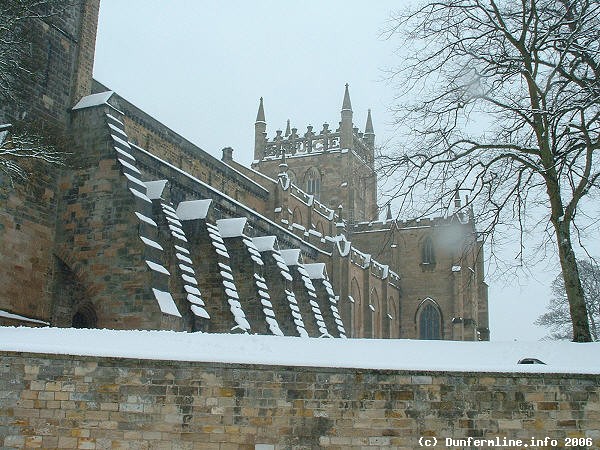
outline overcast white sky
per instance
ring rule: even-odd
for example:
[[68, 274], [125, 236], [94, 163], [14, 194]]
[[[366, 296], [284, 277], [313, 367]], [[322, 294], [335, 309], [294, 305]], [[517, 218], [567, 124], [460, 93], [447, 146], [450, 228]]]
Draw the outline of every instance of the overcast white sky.
[[[264, 97], [267, 128], [270, 138], [277, 129], [284, 129], [287, 118], [303, 133], [309, 124], [319, 129], [325, 121], [335, 129], [339, 121], [344, 85], [349, 82], [355, 124], [362, 130], [366, 122], [367, 108], [371, 108], [378, 145], [394, 137], [393, 118], [388, 109], [394, 102], [394, 89], [385, 79], [385, 70], [397, 64], [399, 56], [394, 52], [400, 43], [380, 37], [390, 13], [402, 3], [395, 0], [364, 2], [346, 0], [304, 1], [259, 0], [255, 1], [155, 0], [101, 0], [94, 77], [172, 129], [218, 158], [223, 147], [233, 146], [235, 160], [249, 164], [253, 156], [254, 124], [260, 96]], [[541, 338], [547, 333], [531, 324], [545, 309], [549, 294], [549, 284], [558, 271], [557, 261], [552, 258], [534, 268], [535, 279], [523, 277], [499, 280], [490, 277], [490, 326], [493, 340], [529, 340]]]

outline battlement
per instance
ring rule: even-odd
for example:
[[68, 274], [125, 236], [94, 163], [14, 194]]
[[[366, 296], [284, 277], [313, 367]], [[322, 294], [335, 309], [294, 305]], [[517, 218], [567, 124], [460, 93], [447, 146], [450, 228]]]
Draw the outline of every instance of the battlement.
[[393, 219], [389, 220], [367, 221], [354, 223], [351, 229], [352, 233], [379, 232], [385, 232], [394, 229], [402, 230], [403, 229], [426, 228], [451, 225], [456, 224], [465, 225], [472, 224], [471, 216], [463, 211], [459, 211], [447, 216], [429, 217], [415, 219], [399, 220]]
[[297, 127], [290, 127], [289, 119], [284, 133], [280, 128], [270, 140], [267, 136], [263, 101], [261, 97], [255, 125], [255, 162], [285, 157], [303, 156], [330, 152], [335, 151], [352, 150], [356, 156], [372, 167], [374, 158], [374, 135], [370, 111], [369, 110], [364, 133], [354, 126], [352, 119], [353, 113], [351, 107], [347, 84], [341, 112], [341, 120], [337, 129], [331, 130], [329, 123], [324, 123], [322, 129], [316, 133], [312, 125], [308, 125], [305, 133], [299, 135]]
[[[264, 147], [262, 153], [262, 160], [275, 159], [279, 159], [285, 154], [286, 157], [295, 157], [328, 152], [337, 151], [344, 153], [349, 149], [341, 147], [341, 133], [339, 127], [334, 131], [330, 130], [328, 123], [324, 123], [320, 133], [314, 133], [312, 124], [307, 126], [307, 131], [302, 135], [298, 135], [298, 128], [292, 128], [284, 134], [281, 130], [277, 130], [275, 136], [270, 140], [265, 138]], [[363, 139], [364, 134], [354, 127], [352, 138], [352, 149], [356, 155], [367, 164], [371, 162], [369, 154], [372, 150], [367, 142]]]

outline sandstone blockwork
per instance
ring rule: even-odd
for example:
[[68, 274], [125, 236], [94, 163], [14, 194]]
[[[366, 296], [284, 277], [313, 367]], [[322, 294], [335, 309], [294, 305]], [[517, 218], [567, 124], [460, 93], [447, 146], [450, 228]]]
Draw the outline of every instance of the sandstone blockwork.
[[[17, 325], [282, 334], [319, 337], [402, 338], [489, 340], [486, 284], [484, 280], [482, 247], [473, 217], [464, 208], [449, 212], [446, 218], [418, 221], [380, 220], [374, 156], [375, 138], [370, 111], [362, 133], [354, 125], [348, 85], [344, 90], [340, 126], [302, 132], [292, 126], [268, 140], [262, 99], [255, 124], [254, 163], [246, 168], [234, 160], [232, 148], [224, 148], [222, 161], [212, 156], [92, 78], [99, 0], [83, 0], [67, 4], [62, 14], [32, 22], [31, 54], [44, 53], [38, 60], [40, 77], [25, 80], [28, 101], [0, 111], [0, 123], [22, 118], [42, 133], [55, 132], [68, 160], [65, 166], [32, 165], [35, 181], [13, 185], [0, 179], [0, 325]], [[235, 233], [219, 224], [239, 222]]]
[[445, 448], [445, 438], [461, 439], [474, 438], [523, 440], [552, 438], [564, 449], [567, 437], [593, 443], [572, 448], [593, 449], [600, 445], [600, 378], [596, 375], [439, 373], [237, 365], [2, 353], [0, 361], [0, 446], [5, 449], [37, 448], [140, 449], [343, 449], [419, 449], [419, 437], [439, 439], [437, 448]]

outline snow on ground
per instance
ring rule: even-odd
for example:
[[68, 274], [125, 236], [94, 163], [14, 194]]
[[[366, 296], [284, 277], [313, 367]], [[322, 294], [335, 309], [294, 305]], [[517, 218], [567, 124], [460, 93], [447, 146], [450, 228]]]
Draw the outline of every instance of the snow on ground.
[[[567, 373], [600, 374], [600, 343], [579, 344], [568, 342], [472, 342], [354, 339], [323, 339], [233, 334], [210, 334], [163, 331], [135, 331], [89, 330], [52, 328], [0, 327], [0, 351], [5, 351], [128, 358], [293, 366], [404, 370], [479, 372]], [[517, 365], [521, 358], [537, 358], [547, 365]]]

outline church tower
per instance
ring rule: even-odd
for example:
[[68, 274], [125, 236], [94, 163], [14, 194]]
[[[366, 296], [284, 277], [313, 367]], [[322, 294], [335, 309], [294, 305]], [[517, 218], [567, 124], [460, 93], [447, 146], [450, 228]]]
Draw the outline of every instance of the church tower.
[[377, 182], [374, 167], [374, 146], [375, 138], [370, 110], [368, 111], [364, 134], [353, 124], [353, 113], [348, 84], [346, 84], [342, 103], [340, 126], [335, 130], [331, 130], [328, 123], [323, 123], [321, 131], [315, 132], [310, 124], [304, 134], [299, 134], [297, 128], [290, 127], [289, 120], [284, 134], [282, 130], [277, 130], [272, 140], [267, 137], [263, 99], [261, 97], [255, 125], [255, 141], [253, 169], [273, 178], [277, 178], [281, 159], [285, 158], [288, 169], [288, 174], [293, 184], [305, 192], [314, 196], [315, 200], [336, 211], [341, 212], [342, 217], [352, 222], [372, 221], [377, 219], [378, 211], [376, 202]]

